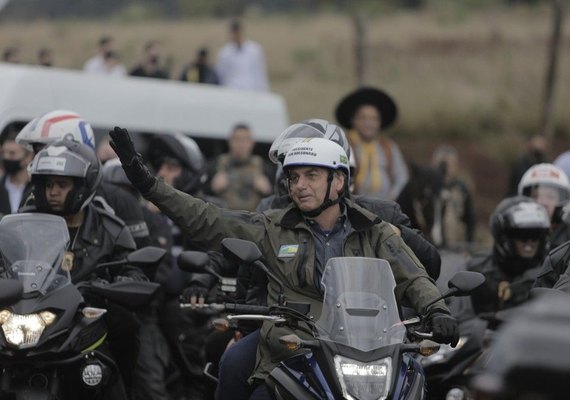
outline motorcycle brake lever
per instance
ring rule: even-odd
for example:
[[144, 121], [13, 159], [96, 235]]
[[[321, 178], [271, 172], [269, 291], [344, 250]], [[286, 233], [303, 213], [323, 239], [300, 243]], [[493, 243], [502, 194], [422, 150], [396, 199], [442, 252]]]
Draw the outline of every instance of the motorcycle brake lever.
[[419, 338], [426, 339], [431, 339], [433, 338], [433, 334], [434, 333], [430, 332], [412, 331], [411, 333]]

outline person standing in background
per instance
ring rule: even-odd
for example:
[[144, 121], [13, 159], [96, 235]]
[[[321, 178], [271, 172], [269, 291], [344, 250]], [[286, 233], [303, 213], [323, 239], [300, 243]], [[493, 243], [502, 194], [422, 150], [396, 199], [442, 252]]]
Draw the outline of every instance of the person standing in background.
[[4, 174], [0, 186], [0, 214], [4, 215], [18, 212], [18, 210], [31, 192], [30, 179], [27, 169], [28, 164], [33, 160], [33, 153], [17, 143], [15, 139], [18, 133], [16, 130], [8, 129], [0, 139], [0, 144], [2, 156], [2, 163]]
[[269, 91], [266, 63], [263, 48], [256, 42], [244, 38], [242, 25], [239, 21], [235, 20], [230, 23], [230, 42], [223, 46], [218, 55], [218, 59], [216, 69], [220, 80], [220, 84], [226, 86], [237, 89], [263, 91]]
[[396, 200], [409, 178], [407, 167], [398, 145], [392, 140], [385, 136], [384, 131], [395, 122], [397, 115], [397, 106], [391, 97], [386, 93], [376, 88], [364, 87], [351, 92], [338, 103], [335, 113], [337, 121], [348, 130], [348, 139], [355, 153], [357, 167], [355, 179], [355, 194], [366, 194], [388, 200]]
[[233, 129], [228, 141], [229, 152], [221, 155], [216, 159], [209, 187], [213, 195], [217, 196], [223, 200], [230, 209], [254, 211], [261, 199], [272, 192], [272, 185], [265, 173], [264, 160], [260, 157], [251, 153], [255, 144], [249, 126], [242, 124], [236, 124]]
[[453, 146], [444, 144], [437, 147], [432, 156], [432, 166], [437, 167], [443, 166], [445, 171], [444, 182], [444, 186], [441, 192], [441, 197], [436, 206], [436, 220], [442, 221], [438, 224], [434, 224], [432, 231], [432, 238], [438, 247], [447, 248], [452, 248], [473, 242], [476, 222], [476, 217], [471, 194], [468, 186], [459, 176], [459, 155], [457, 151]]
[[144, 47], [144, 54], [142, 62], [130, 71], [130, 76], [164, 79], [168, 79], [168, 73], [160, 67], [160, 48], [157, 41], [151, 40], [146, 43]]
[[197, 52], [195, 60], [184, 68], [180, 76], [180, 81], [209, 84], [219, 84], [219, 80], [215, 70], [209, 63], [209, 53], [207, 47], [202, 47]]
[[509, 179], [506, 197], [515, 196], [518, 192], [518, 185], [526, 171], [534, 165], [547, 162], [547, 158], [546, 154], [548, 142], [545, 136], [537, 134], [529, 138], [526, 145], [526, 152], [518, 158], [512, 166]]
[[107, 70], [105, 64], [105, 54], [110, 51], [113, 51], [114, 42], [112, 37], [108, 36], [103, 36], [99, 39], [98, 46], [98, 53], [87, 61], [84, 65], [84, 71], [88, 73], [99, 74], [103, 75], [107, 73]]
[[20, 51], [18, 47], [17, 47], [12, 46], [5, 49], [2, 55], [2, 61], [8, 63], [20, 63]]
[[38, 65], [46, 67], [52, 67], [53, 65], [53, 55], [51, 49], [50, 49], [46, 47], [43, 47], [38, 51], [37, 56]]

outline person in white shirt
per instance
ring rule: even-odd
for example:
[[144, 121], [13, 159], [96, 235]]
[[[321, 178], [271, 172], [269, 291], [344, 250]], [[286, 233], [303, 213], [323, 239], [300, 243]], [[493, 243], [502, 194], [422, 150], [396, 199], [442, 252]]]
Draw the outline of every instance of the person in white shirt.
[[266, 64], [263, 48], [256, 42], [244, 39], [242, 24], [238, 21], [233, 21], [230, 25], [230, 33], [231, 41], [222, 47], [218, 55], [218, 60], [216, 68], [220, 81], [221, 85], [244, 90], [268, 91], [269, 87], [267, 75]]
[[125, 76], [127, 72], [124, 66], [120, 64], [118, 56], [114, 49], [114, 44], [113, 39], [109, 36], [102, 36], [99, 41], [99, 47], [98, 54], [87, 61], [84, 65], [84, 71], [88, 73], [103, 75], [121, 76]]

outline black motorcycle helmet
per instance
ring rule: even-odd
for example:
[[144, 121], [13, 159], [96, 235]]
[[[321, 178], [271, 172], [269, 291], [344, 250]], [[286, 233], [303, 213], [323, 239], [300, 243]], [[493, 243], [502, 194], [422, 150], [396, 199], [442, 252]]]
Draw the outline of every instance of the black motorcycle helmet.
[[[519, 275], [527, 269], [537, 266], [543, 259], [549, 246], [549, 237], [550, 219], [545, 208], [534, 200], [525, 196], [514, 196], [501, 201], [491, 216], [490, 221], [490, 226], [494, 241], [493, 253], [499, 267], [506, 273], [510, 275]], [[514, 243], [514, 239], [535, 239], [539, 241], [538, 251], [533, 258], [523, 258], [517, 254]]]
[[186, 193], [193, 194], [197, 192], [205, 180], [205, 175], [206, 163], [203, 155], [199, 147], [195, 141], [189, 137], [182, 134], [165, 134], [163, 135], [156, 135], [149, 143], [146, 157], [157, 172], [165, 162], [170, 162], [179, 163], [183, 168], [182, 174], [174, 181], [174, 187]]
[[69, 215], [77, 213], [90, 203], [102, 178], [101, 164], [92, 148], [80, 143], [66, 139], [55, 142], [42, 150], [34, 157], [31, 169], [31, 181], [37, 210], [41, 212], [53, 213], [46, 199], [46, 181], [48, 176], [73, 177], [74, 187], [67, 197], [61, 215]]

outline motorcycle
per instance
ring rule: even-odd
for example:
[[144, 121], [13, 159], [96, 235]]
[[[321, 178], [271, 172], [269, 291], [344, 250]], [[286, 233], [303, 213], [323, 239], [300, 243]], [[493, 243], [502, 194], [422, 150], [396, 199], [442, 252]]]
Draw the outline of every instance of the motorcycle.
[[[156, 283], [136, 281], [124, 281], [106, 284], [100, 281], [74, 283], [71, 276], [72, 261], [66, 251], [70, 238], [64, 218], [53, 215], [35, 213], [7, 215], [0, 220], [0, 247], [2, 275], [0, 282], [0, 398], [20, 400], [51, 400], [84, 398], [99, 399], [121, 395], [120, 372], [107, 348], [108, 329], [103, 319], [106, 309], [90, 306], [83, 297], [95, 298], [119, 305], [133, 311], [150, 301], [158, 287]], [[148, 247], [130, 253], [125, 259], [98, 265], [96, 271], [101, 271], [126, 265], [145, 267], [156, 265], [165, 255], [163, 249]]]
[[[359, 257], [332, 258], [328, 261], [323, 273], [322, 284], [324, 288], [323, 308], [319, 319], [314, 321], [307, 317], [310, 305], [288, 301], [283, 294], [283, 283], [260, 261], [261, 253], [254, 243], [238, 239], [224, 239], [222, 244], [227, 252], [245, 263], [261, 269], [282, 288], [278, 304], [269, 307], [234, 304], [214, 304], [208, 305], [221, 311], [252, 313], [244, 315], [228, 315], [226, 320], [246, 319], [271, 321], [279, 326], [286, 326], [298, 332], [308, 333], [302, 328], [308, 326], [312, 339], [302, 339], [295, 332], [279, 338], [280, 343], [292, 351], [305, 350], [301, 355], [293, 355], [279, 364], [266, 380], [274, 399], [424, 399], [426, 395], [425, 376], [417, 355], [428, 356], [438, 351], [440, 345], [428, 339], [433, 335], [419, 331], [423, 321], [422, 317], [401, 321], [394, 293], [396, 285], [389, 263], [385, 260]], [[483, 283], [484, 277], [479, 273], [460, 271], [449, 282], [450, 289], [440, 298], [465, 295]], [[230, 325], [226, 322], [219, 320], [214, 324], [221, 329]]]
[[[453, 299], [453, 303], [448, 306], [460, 322], [460, 328], [461, 336], [459, 342], [455, 348], [445, 345], [434, 355], [422, 359], [422, 365], [427, 377], [428, 399], [464, 400], [474, 398], [468, 386], [478, 371], [481, 360], [489, 356], [488, 352], [499, 327], [517, 313], [518, 307], [506, 308], [496, 312], [484, 312], [476, 315], [471, 305], [471, 299]], [[528, 286], [534, 281], [537, 270], [528, 270], [521, 278], [511, 283], [510, 287], [512, 291], [516, 292]]]

